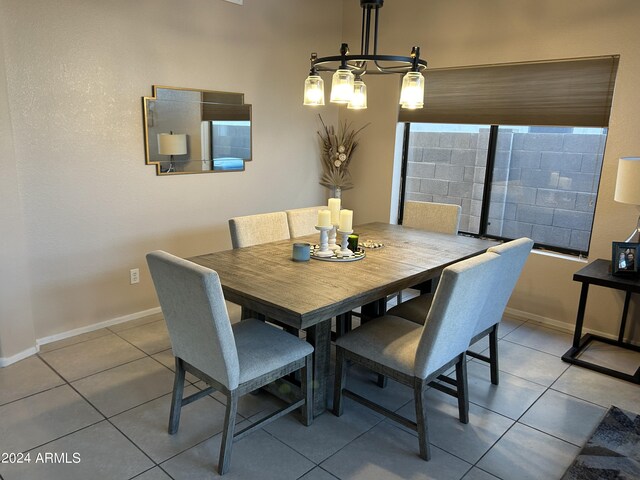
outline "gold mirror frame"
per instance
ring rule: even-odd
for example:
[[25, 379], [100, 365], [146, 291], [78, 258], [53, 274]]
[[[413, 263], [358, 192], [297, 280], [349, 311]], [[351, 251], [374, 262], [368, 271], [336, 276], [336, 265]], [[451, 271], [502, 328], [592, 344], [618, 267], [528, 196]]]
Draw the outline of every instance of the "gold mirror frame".
[[155, 165], [157, 175], [166, 175], [244, 171], [246, 161], [252, 161], [252, 115], [251, 104], [244, 104], [244, 94], [238, 93], [152, 85], [152, 96], [143, 98], [143, 116], [145, 151], [145, 161], [147, 165]]

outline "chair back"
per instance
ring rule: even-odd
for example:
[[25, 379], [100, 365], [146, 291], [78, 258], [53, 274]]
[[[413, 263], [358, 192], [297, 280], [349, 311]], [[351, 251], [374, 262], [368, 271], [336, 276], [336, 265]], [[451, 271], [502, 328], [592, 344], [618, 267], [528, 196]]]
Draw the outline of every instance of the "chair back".
[[168, 329], [174, 355], [187, 362], [230, 389], [237, 388], [239, 381], [239, 364], [235, 341], [228, 315], [218, 274], [214, 271], [162, 251], [155, 251], [147, 254], [147, 260], [160, 304]]
[[426, 319], [416, 353], [415, 366], [415, 374], [421, 378], [425, 378], [467, 350], [479, 319], [479, 315], [484, 306], [485, 301], [493, 289], [499, 266], [499, 255], [488, 252], [454, 264], [444, 269]]
[[531, 239], [524, 237], [490, 248], [486, 251], [494, 253], [499, 255], [500, 271], [495, 286], [487, 300], [481, 313], [474, 335], [483, 332], [490, 327], [500, 322], [509, 299], [521, 274], [522, 270], [534, 243]]
[[318, 206], [316, 207], [310, 207], [288, 210], [286, 212], [290, 236], [292, 238], [318, 233], [315, 227], [318, 221], [318, 210], [327, 209], [327, 206]]
[[404, 205], [402, 225], [406, 226], [434, 232], [453, 234], [457, 234], [458, 232], [461, 214], [461, 206], [457, 205], [428, 202], [406, 201]]
[[233, 248], [239, 248], [286, 239], [290, 238], [286, 212], [282, 211], [231, 218], [229, 221], [229, 226], [232, 244]]

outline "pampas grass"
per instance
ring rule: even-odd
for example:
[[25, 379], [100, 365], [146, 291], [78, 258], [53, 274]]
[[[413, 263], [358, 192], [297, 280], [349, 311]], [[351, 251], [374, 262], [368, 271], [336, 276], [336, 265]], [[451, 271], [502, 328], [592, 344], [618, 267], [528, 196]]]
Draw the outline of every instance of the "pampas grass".
[[340, 124], [337, 133], [332, 125], [327, 126], [320, 115], [319, 116], [323, 129], [318, 132], [321, 154], [321, 160], [323, 171], [319, 184], [329, 188], [339, 188], [343, 190], [353, 188], [353, 184], [349, 170], [349, 166], [354, 152], [358, 145], [357, 137], [360, 132], [369, 125], [368, 123], [357, 130], [353, 129], [350, 124], [345, 121]]

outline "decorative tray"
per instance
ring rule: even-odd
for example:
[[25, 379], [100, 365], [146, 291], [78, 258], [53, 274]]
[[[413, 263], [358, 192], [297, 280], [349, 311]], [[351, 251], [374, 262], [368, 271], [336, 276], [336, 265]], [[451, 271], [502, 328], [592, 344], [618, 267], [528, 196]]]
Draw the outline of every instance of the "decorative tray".
[[314, 254], [320, 249], [320, 245], [312, 245], [310, 254], [311, 258], [318, 260], [334, 262], [351, 262], [363, 259], [366, 255], [365, 251], [361, 247], [356, 251], [353, 256], [347, 257], [338, 256], [335, 254], [340, 252], [336, 251], [331, 257], [319, 257]]

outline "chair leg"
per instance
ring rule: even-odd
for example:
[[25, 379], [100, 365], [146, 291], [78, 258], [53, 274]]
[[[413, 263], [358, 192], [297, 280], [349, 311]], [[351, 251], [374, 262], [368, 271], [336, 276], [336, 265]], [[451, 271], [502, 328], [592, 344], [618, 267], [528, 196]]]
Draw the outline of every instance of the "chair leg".
[[308, 355], [305, 360], [305, 365], [302, 370], [301, 375], [301, 390], [305, 398], [305, 402], [301, 409], [302, 418], [304, 426], [310, 426], [313, 421], [313, 399], [312, 376], [313, 368], [312, 355]]
[[175, 359], [175, 372], [171, 406], [169, 423], [168, 428], [168, 433], [172, 435], [176, 433], [179, 426], [183, 395], [185, 378], [185, 371], [181, 359], [177, 357]]
[[491, 383], [495, 385], [499, 385], [499, 375], [498, 352], [498, 325], [497, 323], [489, 334], [489, 345], [490, 367]]
[[333, 413], [338, 417], [342, 415], [343, 411], [343, 396], [342, 391], [346, 382], [346, 362], [343, 348], [337, 347], [336, 350], [336, 359], [335, 382], [334, 392]]
[[236, 390], [232, 390], [227, 395], [227, 400], [225, 417], [218, 464], [218, 474], [223, 475], [229, 470], [231, 455], [235, 425], [235, 421], [237, 413], [238, 395]]
[[431, 459], [430, 448], [428, 438], [427, 416], [426, 409], [425, 392], [427, 385], [422, 379], [416, 379], [414, 386], [414, 400], [416, 412], [416, 420], [420, 454], [421, 458], [427, 461]]
[[468, 388], [467, 373], [466, 354], [462, 353], [456, 365], [456, 382], [459, 413], [459, 419], [461, 423], [466, 424], [469, 422], [469, 405]]

